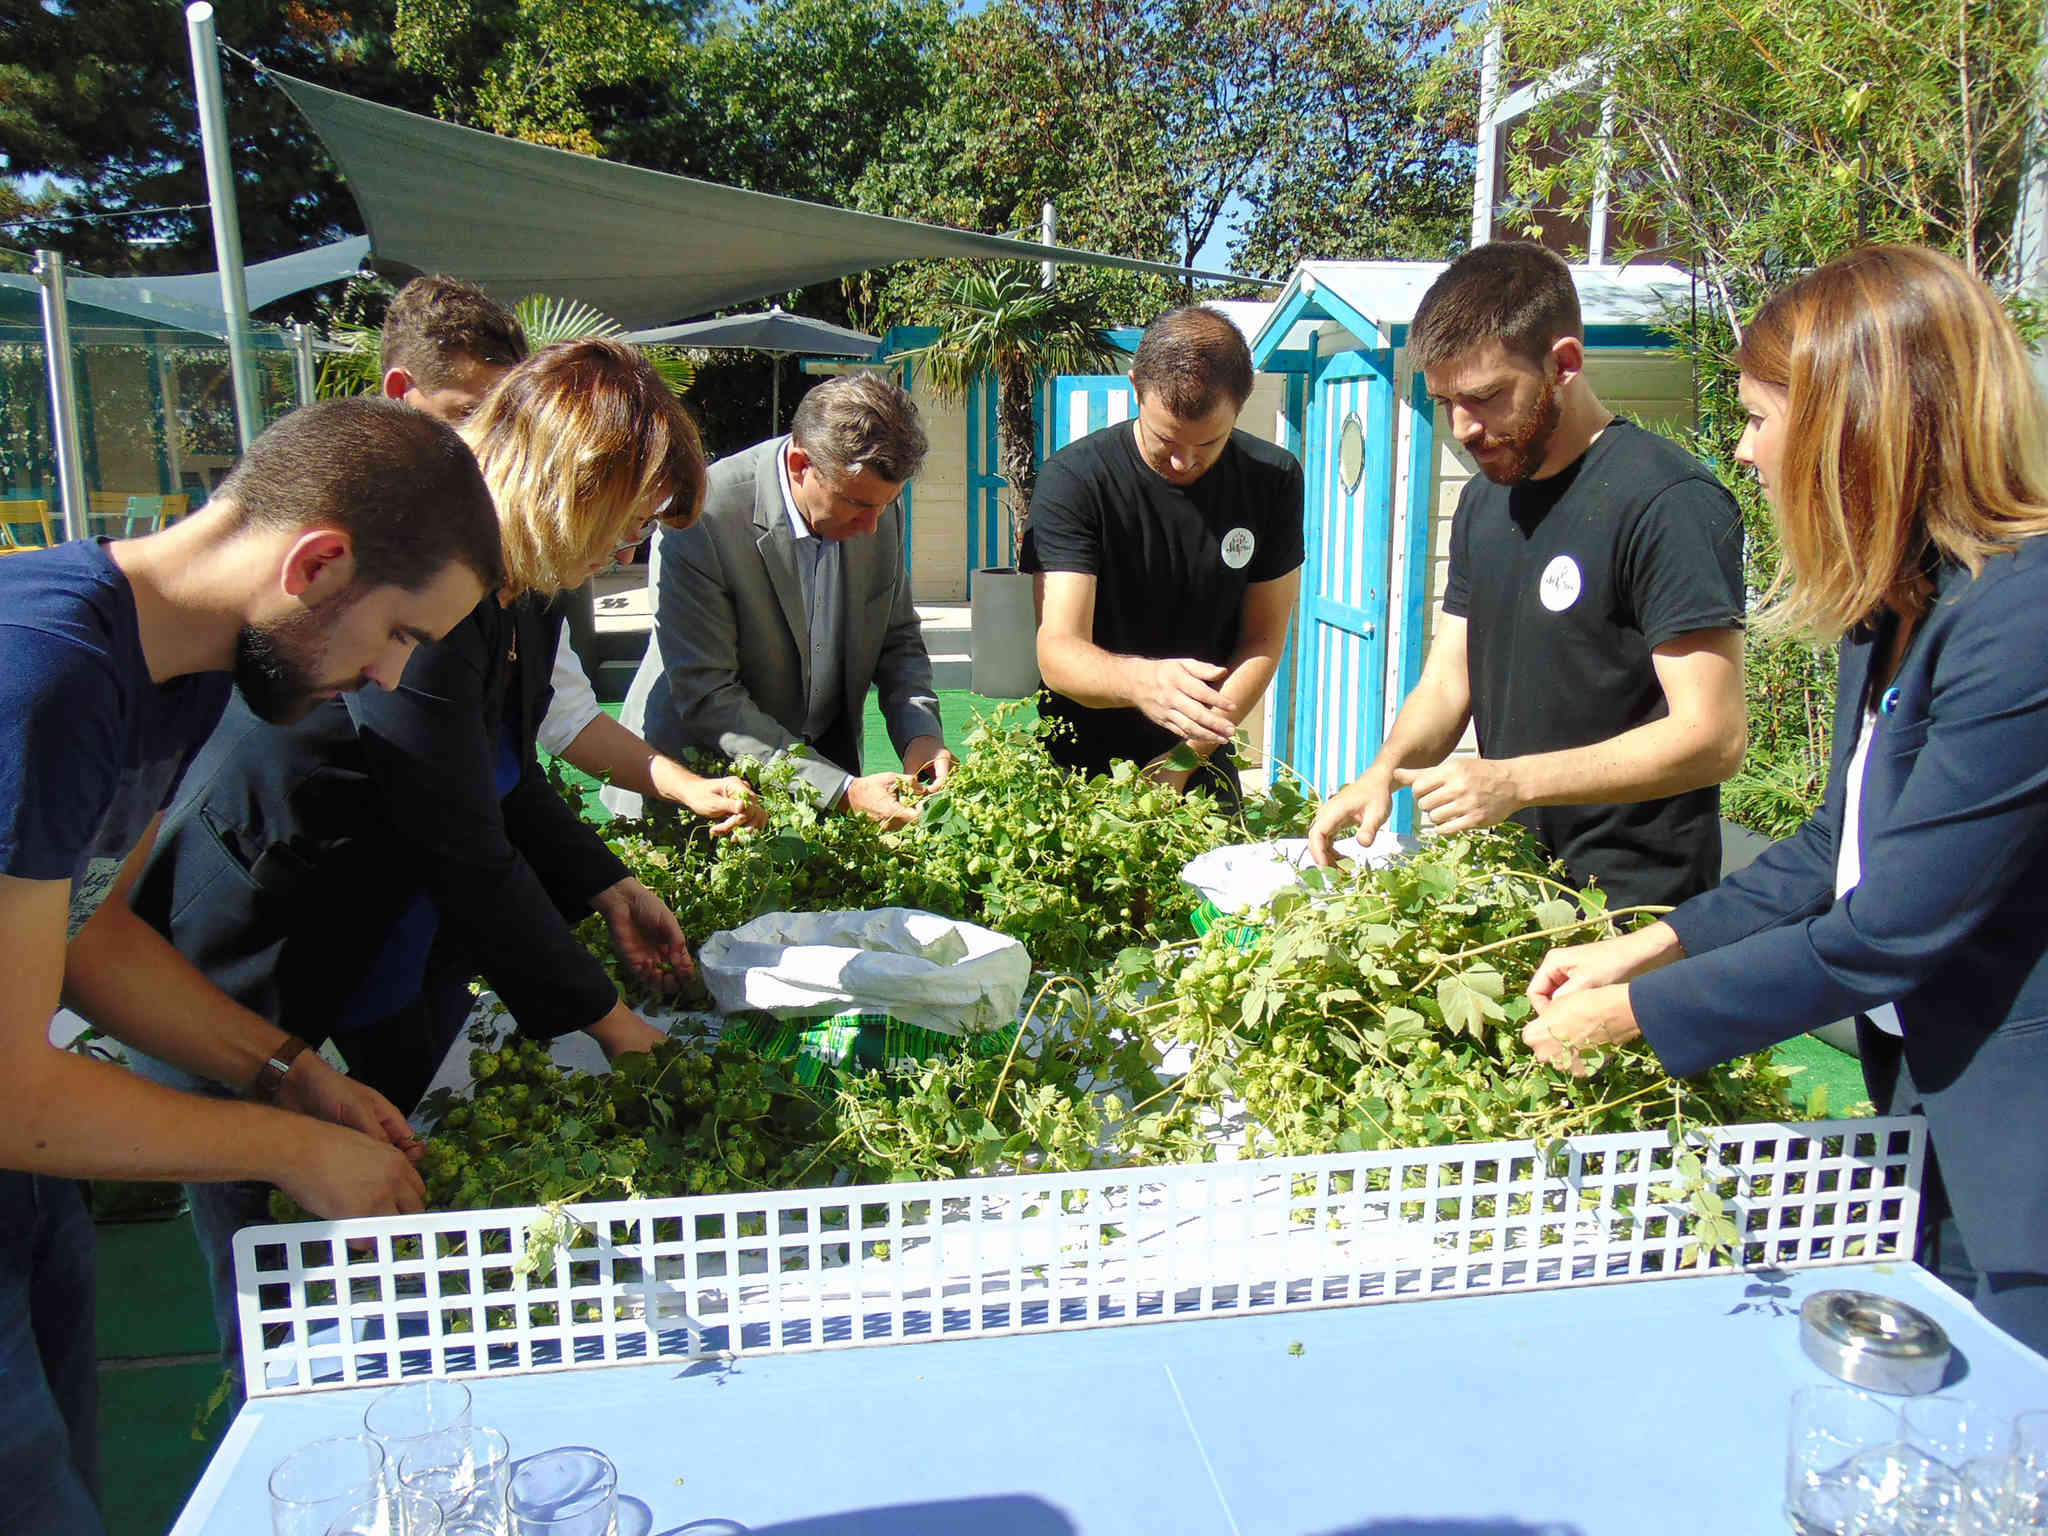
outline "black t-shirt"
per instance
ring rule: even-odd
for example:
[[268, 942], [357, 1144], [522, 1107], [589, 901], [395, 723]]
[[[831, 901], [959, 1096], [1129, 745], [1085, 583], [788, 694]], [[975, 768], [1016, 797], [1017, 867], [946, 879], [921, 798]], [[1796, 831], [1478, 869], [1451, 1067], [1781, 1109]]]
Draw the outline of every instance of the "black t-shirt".
[[[1468, 672], [1480, 751], [1490, 759], [1585, 747], [1669, 713], [1650, 655], [1654, 648], [1688, 633], [1741, 626], [1744, 613], [1740, 514], [1732, 496], [1706, 468], [1673, 442], [1618, 419], [1567, 470], [1547, 479], [1504, 488], [1477, 476], [1464, 488], [1455, 517], [1444, 611], [1467, 620]], [[1614, 906], [1681, 902], [1718, 881], [1720, 853], [1718, 788], [1710, 787], [1666, 799], [1631, 804], [1532, 807], [1518, 813], [1582, 885], [1596, 879]]]
[[[1292, 453], [1237, 430], [1215, 464], [1190, 486], [1174, 486], [1143, 462], [1134, 440], [1134, 422], [1126, 420], [1073, 442], [1044, 463], [1037, 482], [1019, 562], [1023, 571], [1088, 573], [1097, 579], [1092, 640], [1111, 654], [1225, 663], [1237, 646], [1246, 587], [1286, 576], [1303, 562], [1303, 475]], [[1053, 755], [1068, 766], [1088, 772], [1106, 771], [1114, 758], [1150, 762], [1178, 740], [1135, 708], [1091, 709], [1046, 689], [1040, 696], [1041, 713], [1071, 723], [1073, 736], [1054, 738]]]

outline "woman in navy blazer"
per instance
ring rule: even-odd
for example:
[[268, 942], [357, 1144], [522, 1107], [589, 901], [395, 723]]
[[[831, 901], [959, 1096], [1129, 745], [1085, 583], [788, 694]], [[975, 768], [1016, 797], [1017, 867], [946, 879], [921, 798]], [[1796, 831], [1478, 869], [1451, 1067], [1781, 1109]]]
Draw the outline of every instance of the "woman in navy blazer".
[[1752, 321], [1738, 353], [1748, 424], [1736, 457], [1755, 468], [1782, 532], [1788, 574], [1763, 618], [1841, 642], [1833, 762], [1822, 808], [1798, 833], [1664, 920], [1622, 938], [1550, 953], [1528, 988], [1538, 1014], [1523, 1036], [1542, 1059], [1583, 1072], [1579, 1049], [1644, 1036], [1673, 1075], [1685, 1075], [1846, 1016], [1856, 1016], [1867, 1084], [1881, 1111], [1924, 1113], [1938, 1170], [1924, 1216], [1931, 1231], [1945, 1197], [1976, 1271], [1979, 1311], [2038, 1351], [2048, 1352], [2048, 537], [2048, 419], [2023, 346], [1993, 296], [1955, 261], [1925, 249], [1877, 246], [1841, 258], [1784, 289]]

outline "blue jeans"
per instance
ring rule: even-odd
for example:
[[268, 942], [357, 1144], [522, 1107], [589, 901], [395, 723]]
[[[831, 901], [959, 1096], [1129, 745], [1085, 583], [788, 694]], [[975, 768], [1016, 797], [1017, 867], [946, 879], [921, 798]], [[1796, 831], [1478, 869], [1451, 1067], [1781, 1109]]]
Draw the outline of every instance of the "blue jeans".
[[97, 1506], [99, 1471], [97, 1364], [94, 1321], [96, 1241], [87, 1208], [76, 1181], [0, 1170], [0, 1491], [0, 1536], [105, 1536]]

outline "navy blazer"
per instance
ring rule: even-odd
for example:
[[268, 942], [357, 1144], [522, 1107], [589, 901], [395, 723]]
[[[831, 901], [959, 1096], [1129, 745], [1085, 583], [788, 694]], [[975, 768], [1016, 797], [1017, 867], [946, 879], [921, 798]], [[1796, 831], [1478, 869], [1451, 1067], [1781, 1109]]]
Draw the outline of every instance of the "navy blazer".
[[[2048, 1269], [2048, 928], [2048, 537], [1989, 561], [1977, 579], [1956, 565], [1937, 569], [1935, 598], [1888, 685], [1873, 689], [1870, 674], [1892, 631], [1887, 623], [1843, 642], [1831, 769], [1822, 809], [1796, 834], [1668, 917], [1691, 958], [1633, 980], [1630, 1000], [1643, 1033], [1669, 1071], [1681, 1076], [1890, 1001], [1898, 1005], [1906, 1064], [1921, 1094], [1955, 1207], [1980, 1269]], [[1833, 898], [1846, 775], [1867, 695], [1877, 711], [1860, 800], [1860, 883], [1843, 901]]]
[[[504, 608], [493, 593], [441, 642], [419, 648], [394, 692], [371, 687], [320, 706], [292, 726], [264, 725], [237, 696], [184, 781], [133, 896], [133, 907], [229, 994], [293, 1032], [317, 1040], [326, 1034], [397, 922], [423, 889], [432, 896], [444, 935], [456, 940], [530, 1035], [550, 1036], [589, 1026], [615, 1006], [618, 995], [602, 964], [574, 936], [569, 922], [589, 912], [589, 899], [628, 871], [548, 783], [535, 758], [534, 738], [548, 705], [561, 614], [530, 598]], [[509, 793], [496, 792], [496, 765], [506, 721], [513, 725], [520, 772]]]

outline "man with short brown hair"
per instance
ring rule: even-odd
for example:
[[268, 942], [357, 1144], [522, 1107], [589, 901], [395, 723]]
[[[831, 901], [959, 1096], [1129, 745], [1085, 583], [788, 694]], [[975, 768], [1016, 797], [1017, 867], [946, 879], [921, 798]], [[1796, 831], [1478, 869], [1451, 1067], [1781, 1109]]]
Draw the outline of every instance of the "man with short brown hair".
[[[497, 520], [472, 454], [447, 427], [378, 400], [330, 400], [289, 414], [260, 436], [202, 510], [145, 539], [75, 543], [0, 560], [0, 977], [0, 1068], [14, 1098], [0, 1124], [0, 1269], [0, 1532], [95, 1536], [98, 1446], [93, 1349], [93, 1237], [76, 1179], [273, 1180], [321, 1217], [419, 1212], [424, 1191], [403, 1150], [413, 1139], [398, 1110], [223, 993], [128, 908], [127, 895], [152, 847], [165, 805], [221, 715], [233, 680], [268, 719], [291, 720], [338, 691], [395, 686], [415, 643], [441, 639], [501, 578]], [[61, 1002], [109, 1035], [258, 1101], [231, 1103], [168, 1090], [122, 1069], [52, 1047], [49, 1022]]]
[[502, 373], [528, 356], [528, 342], [516, 316], [473, 284], [439, 274], [415, 278], [398, 291], [388, 307], [381, 336], [382, 393], [455, 425], [465, 419]]
[[[1196, 306], [1171, 311], [1145, 329], [1131, 372], [1137, 414], [1068, 445], [1042, 466], [1033, 498], [1019, 565], [1037, 577], [1038, 659], [1045, 687], [1040, 711], [1070, 726], [1049, 743], [1053, 757], [1082, 773], [1106, 772], [1116, 759], [1132, 760], [1177, 789], [1196, 782], [1232, 802], [1239, 790], [1225, 747], [1273, 680], [1296, 598], [1303, 555], [1303, 476], [1295, 456], [1235, 427], [1254, 384], [1249, 348], [1235, 325], [1217, 310]], [[1174, 768], [1169, 757], [1182, 743], [1193, 749], [1200, 766]]]
[[[1368, 841], [1386, 820], [1396, 787], [1412, 787], [1417, 807], [1448, 832], [1513, 820], [1530, 827], [1578, 886], [1597, 881], [1613, 906], [1680, 903], [1720, 876], [1719, 783], [1739, 766], [1746, 738], [1742, 661], [1743, 597], [1740, 510], [1711, 472], [1677, 444], [1613, 416], [1587, 382], [1580, 307], [1570, 269], [1556, 254], [1529, 242], [1492, 242], [1454, 261], [1423, 296], [1408, 337], [1431, 394], [1480, 472], [1464, 487], [1452, 527], [1448, 589], [1422, 674], [1365, 774], [1325, 802], [1309, 834], [1316, 859], [1333, 862], [1332, 837], [1352, 822]], [[1469, 720], [1477, 726], [1478, 757], [1450, 757]]]

